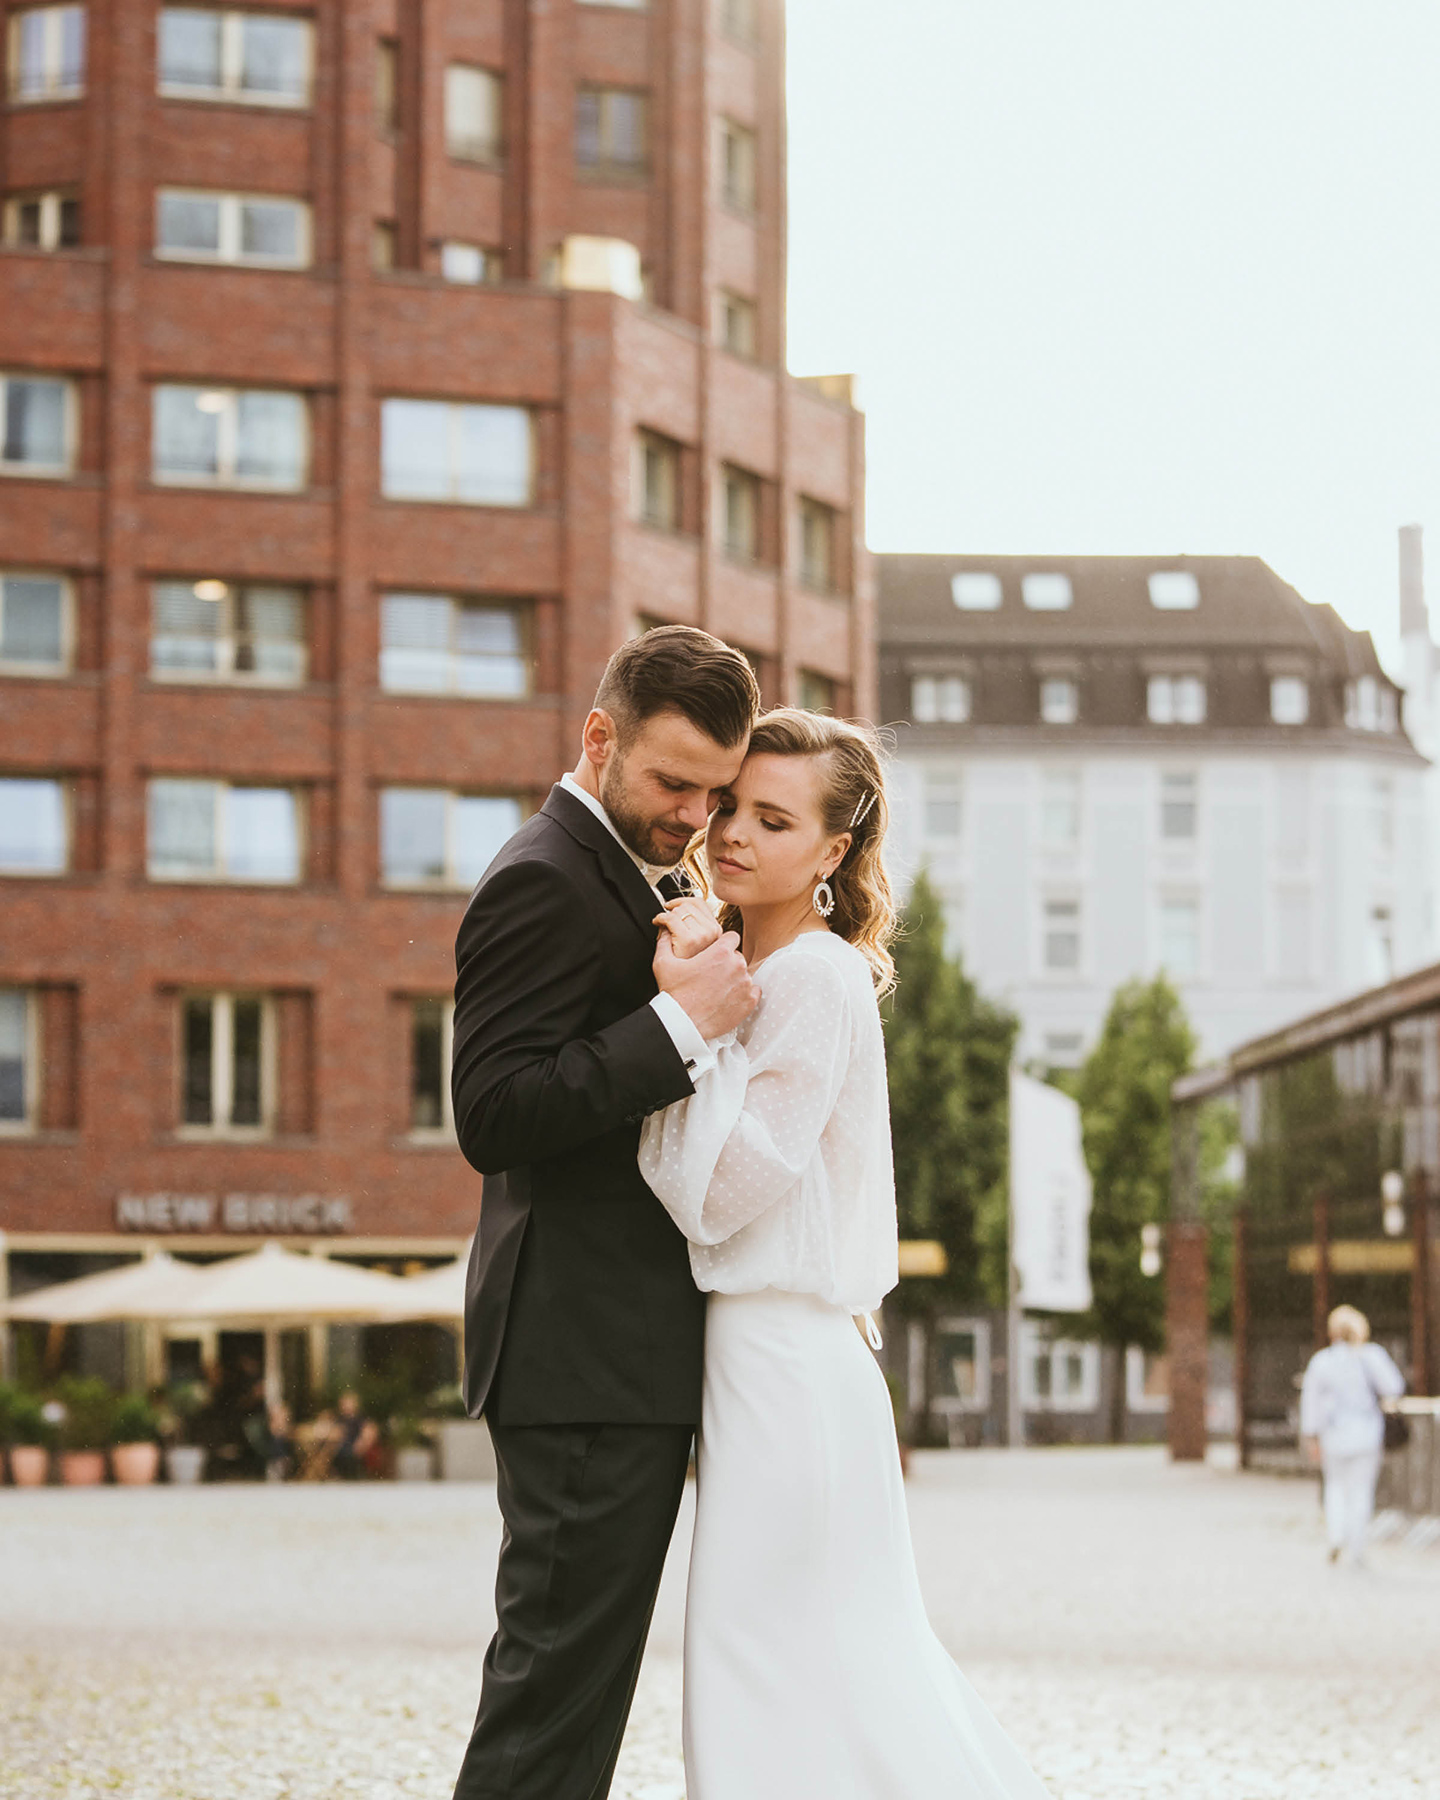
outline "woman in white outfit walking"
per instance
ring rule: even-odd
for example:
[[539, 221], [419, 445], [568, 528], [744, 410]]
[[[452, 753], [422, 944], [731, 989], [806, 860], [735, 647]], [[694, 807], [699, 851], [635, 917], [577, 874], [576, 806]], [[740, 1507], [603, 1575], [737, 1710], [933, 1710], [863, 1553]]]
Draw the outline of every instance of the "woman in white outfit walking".
[[694, 899], [671, 903], [656, 960], [695, 952], [725, 927], [737, 928], [763, 999], [739, 1030], [714, 1045], [715, 1067], [697, 1076], [694, 1095], [648, 1120], [639, 1157], [645, 1178], [689, 1238], [696, 1284], [709, 1293], [697, 1511], [690, 1572], [685, 1649], [685, 1745], [688, 1800], [1043, 1800], [1045, 1789], [939, 1644], [926, 1619], [913, 1558], [891, 1406], [883, 1376], [858, 1329], [897, 1280], [897, 1235], [883, 1043], [876, 994], [894, 982], [887, 946], [895, 919], [880, 854], [888, 815], [874, 738], [856, 726], [807, 713], [780, 710], [760, 720], [745, 765], [709, 824], [703, 865], [722, 918]]
[[1356, 1562], [1361, 1561], [1374, 1507], [1375, 1492], [1383, 1455], [1384, 1421], [1381, 1400], [1404, 1394], [1404, 1376], [1384, 1348], [1369, 1341], [1370, 1329], [1365, 1315], [1352, 1306], [1337, 1306], [1328, 1317], [1329, 1345], [1312, 1356], [1302, 1383], [1300, 1429], [1312, 1458], [1319, 1457], [1322, 1469], [1325, 1516], [1332, 1563], [1346, 1553]]

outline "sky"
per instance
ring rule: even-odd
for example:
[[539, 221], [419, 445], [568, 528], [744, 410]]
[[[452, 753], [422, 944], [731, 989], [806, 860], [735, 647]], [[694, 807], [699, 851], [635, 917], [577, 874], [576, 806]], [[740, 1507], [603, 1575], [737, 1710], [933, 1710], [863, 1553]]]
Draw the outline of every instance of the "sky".
[[1440, 632], [1440, 4], [1427, 0], [787, 0], [789, 101], [789, 362], [795, 373], [855, 372], [867, 421], [869, 544], [880, 552], [1258, 553], [1308, 599], [1329, 602], [1397, 667], [1397, 527], [1427, 524], [1432, 616]]

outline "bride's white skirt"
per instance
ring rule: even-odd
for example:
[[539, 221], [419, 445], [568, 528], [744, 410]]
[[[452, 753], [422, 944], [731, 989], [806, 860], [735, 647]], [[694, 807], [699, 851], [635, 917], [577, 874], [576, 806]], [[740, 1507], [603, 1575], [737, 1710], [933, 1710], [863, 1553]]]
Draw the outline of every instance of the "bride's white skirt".
[[889, 1396], [882, 1374], [850, 1317], [816, 1298], [770, 1291], [746, 1295], [711, 1295], [707, 1320], [704, 1407], [685, 1641], [685, 1752], [688, 1800], [1045, 1800], [1046, 1791], [935, 1637], [924, 1610], [914, 1563]]

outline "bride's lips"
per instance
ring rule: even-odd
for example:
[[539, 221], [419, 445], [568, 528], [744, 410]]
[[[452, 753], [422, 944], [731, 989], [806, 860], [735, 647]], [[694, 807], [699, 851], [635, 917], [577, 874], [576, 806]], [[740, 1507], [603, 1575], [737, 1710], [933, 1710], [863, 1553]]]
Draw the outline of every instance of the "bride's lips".
[[716, 869], [738, 874], [748, 873], [749, 871], [746, 867], [730, 859], [721, 857], [716, 859]]

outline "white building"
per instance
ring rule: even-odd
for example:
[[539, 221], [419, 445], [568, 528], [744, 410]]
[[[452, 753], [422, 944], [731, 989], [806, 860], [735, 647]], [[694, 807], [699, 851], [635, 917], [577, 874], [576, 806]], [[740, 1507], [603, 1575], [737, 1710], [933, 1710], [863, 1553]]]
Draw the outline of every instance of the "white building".
[[1056, 1066], [1077, 1062], [1092, 1044], [1118, 983], [1165, 969], [1180, 989], [1205, 1058], [1426, 960], [1432, 910], [1425, 764], [1401, 723], [1398, 691], [1381, 668], [1368, 635], [1352, 632], [1330, 608], [1307, 603], [1257, 558], [1060, 558], [880, 556], [882, 716], [898, 723], [896, 861], [903, 883], [923, 864], [943, 899], [949, 943], [984, 990], [1014, 1007], [1022, 1021], [1020, 1057]]

